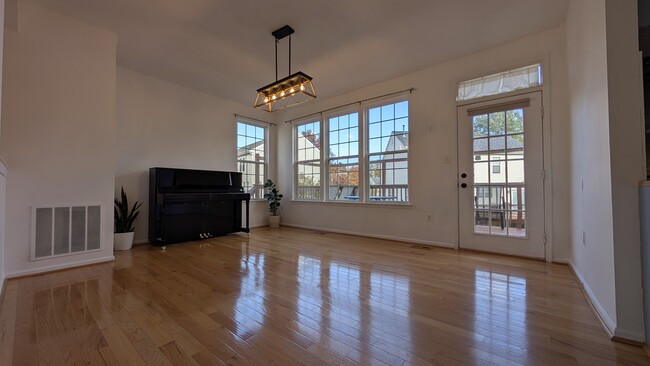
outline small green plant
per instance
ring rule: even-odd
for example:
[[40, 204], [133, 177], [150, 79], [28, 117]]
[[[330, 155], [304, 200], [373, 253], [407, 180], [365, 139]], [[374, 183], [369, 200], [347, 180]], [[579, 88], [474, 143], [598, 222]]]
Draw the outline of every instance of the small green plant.
[[277, 213], [280, 206], [280, 202], [283, 196], [278, 190], [276, 184], [272, 180], [268, 179], [264, 184], [264, 189], [265, 187], [267, 193], [263, 197], [269, 201], [269, 211], [273, 216], [277, 216]]
[[127, 196], [122, 186], [120, 201], [116, 197], [114, 200], [114, 222], [115, 226], [114, 231], [116, 233], [125, 233], [134, 231], [133, 224], [139, 213], [139, 209], [142, 204], [137, 201], [135, 202], [130, 211]]

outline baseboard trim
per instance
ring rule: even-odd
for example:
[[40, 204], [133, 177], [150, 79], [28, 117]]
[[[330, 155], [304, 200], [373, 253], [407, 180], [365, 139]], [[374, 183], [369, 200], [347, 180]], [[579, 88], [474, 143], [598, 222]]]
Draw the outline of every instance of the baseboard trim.
[[111, 255], [112, 256], [95, 259], [83, 261], [79, 261], [68, 263], [62, 264], [43, 267], [36, 269], [32, 269], [20, 271], [17, 271], [6, 274], [6, 279], [16, 279], [26, 277], [28, 277], [62, 271], [86, 266], [108, 262], [111, 262], [115, 260], [115, 256]]
[[639, 347], [645, 347], [645, 343], [644, 342], [628, 338], [614, 335], [611, 339], [613, 341], [620, 342], [618, 343], [623, 343]]
[[372, 238], [395, 241], [405, 242], [410, 243], [427, 245], [446, 248], [455, 249], [455, 245], [454, 244], [429, 241], [417, 239], [398, 237], [382, 235], [377, 235], [358, 232], [317, 227], [287, 223], [281, 223], [282, 226], [292, 227], [302, 229], [312, 230], [342, 234], [349, 235]]
[[625, 343], [642, 347], [645, 343], [645, 334], [640, 332], [630, 332], [624, 329], [620, 329], [620, 327], [617, 327], [614, 333], [614, 337], [612, 339], [622, 343]]
[[616, 325], [607, 314], [603, 307], [597, 299], [592, 291], [584, 280], [584, 278], [572, 261], [568, 261], [569, 268], [576, 279], [583, 294], [592, 311], [601, 324], [608, 337], [612, 340], [615, 340], [614, 333]]
[[570, 265], [570, 260], [563, 258], [552, 258], [552, 263], [562, 264], [566, 265]]

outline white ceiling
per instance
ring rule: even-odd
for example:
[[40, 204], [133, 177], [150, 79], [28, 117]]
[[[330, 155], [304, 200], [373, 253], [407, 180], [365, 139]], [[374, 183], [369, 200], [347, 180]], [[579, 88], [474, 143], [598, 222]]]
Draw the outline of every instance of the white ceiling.
[[[274, 81], [274, 39], [270, 32], [287, 24], [297, 31], [292, 37], [292, 72], [300, 70], [312, 76], [319, 98], [329, 97], [501, 44], [560, 25], [564, 20], [569, 0], [336, 0], [318, 1], [266, 0], [32, 0], [50, 9], [118, 33], [117, 61], [119, 65], [165, 80], [246, 104], [252, 104], [256, 89]], [[287, 75], [287, 39], [280, 41], [279, 54], [279, 78]]]

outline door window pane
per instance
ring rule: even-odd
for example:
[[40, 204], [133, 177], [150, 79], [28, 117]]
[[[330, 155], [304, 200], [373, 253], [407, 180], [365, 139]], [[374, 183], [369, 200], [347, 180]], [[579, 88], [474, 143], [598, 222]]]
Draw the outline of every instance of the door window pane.
[[525, 184], [524, 163], [524, 117], [522, 108], [473, 116], [472, 121], [473, 125], [474, 185], [474, 232], [479, 234], [522, 237], [526, 237], [524, 188]]

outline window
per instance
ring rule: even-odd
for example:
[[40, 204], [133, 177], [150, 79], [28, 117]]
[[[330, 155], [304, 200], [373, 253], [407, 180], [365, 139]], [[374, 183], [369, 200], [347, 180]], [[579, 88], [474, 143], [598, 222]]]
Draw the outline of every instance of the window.
[[542, 85], [542, 68], [540, 63], [518, 68], [495, 74], [490, 75], [475, 79], [465, 81], [460, 83], [458, 88], [457, 101], [464, 101], [494, 95], [511, 92], [516, 90], [534, 87]]
[[251, 193], [251, 199], [263, 199], [264, 195], [264, 183], [266, 179], [267, 165], [266, 150], [267, 128], [250, 123], [237, 121], [237, 159], [238, 171], [242, 173], [242, 184], [245, 192]]
[[[295, 126], [295, 157], [294, 164], [295, 184], [294, 199], [307, 200], [373, 203], [381, 202], [386, 203], [409, 202], [408, 175], [409, 111], [408, 100], [398, 99], [397, 101], [378, 103], [336, 114], [327, 115], [321, 120], [308, 121]], [[321, 185], [321, 174], [325, 174], [327, 181], [325, 185]], [[323, 124], [324, 138], [320, 139], [321, 123]]]
[[408, 110], [408, 100], [396, 103], [388, 104], [368, 109], [368, 174], [369, 200], [378, 201], [393, 201], [408, 202], [408, 129], [409, 125]]
[[329, 140], [329, 150], [328, 163], [329, 181], [328, 200], [358, 200], [359, 174], [359, 112], [328, 118]]
[[500, 157], [493, 157], [494, 161], [492, 164], [492, 173], [495, 174], [500, 174], [501, 172]]
[[295, 166], [296, 186], [296, 190], [295, 195], [297, 199], [306, 200], [321, 200], [321, 146], [320, 121], [313, 121], [296, 126], [296, 162]]

